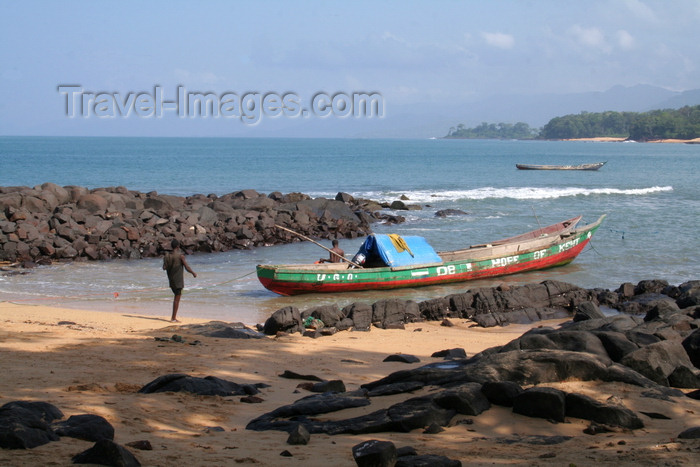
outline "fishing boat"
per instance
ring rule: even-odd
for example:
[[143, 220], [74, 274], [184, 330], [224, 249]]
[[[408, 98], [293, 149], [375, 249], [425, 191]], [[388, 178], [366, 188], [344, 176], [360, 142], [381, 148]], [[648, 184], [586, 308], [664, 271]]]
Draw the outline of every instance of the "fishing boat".
[[604, 219], [603, 214], [598, 220], [585, 226], [577, 227], [582, 217], [577, 217], [513, 237], [487, 243], [474, 245], [456, 251], [436, 252], [423, 237], [373, 234], [367, 238], [354, 258], [341, 263], [304, 264], [300, 265], [257, 265], [257, 277], [264, 287], [281, 295], [294, 295], [308, 293], [336, 293], [353, 291], [415, 287], [465, 281], [482, 278], [492, 277], [565, 265], [574, 260], [587, 244]]
[[516, 164], [516, 167], [521, 170], [581, 170], [594, 171], [599, 169], [607, 162], [598, 162], [594, 163], [575, 165], [538, 165], [520, 164]]

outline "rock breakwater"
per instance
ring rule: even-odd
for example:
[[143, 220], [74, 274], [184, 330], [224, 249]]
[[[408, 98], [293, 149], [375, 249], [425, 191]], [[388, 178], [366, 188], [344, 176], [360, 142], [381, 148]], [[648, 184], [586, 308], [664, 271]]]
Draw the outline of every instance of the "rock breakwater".
[[381, 212], [382, 206], [370, 200], [356, 199], [346, 193], [339, 193], [334, 199], [314, 198], [302, 193], [277, 193], [263, 194], [253, 190], [242, 190], [220, 196], [199, 194], [185, 197], [129, 190], [123, 186], [90, 189], [77, 186], [60, 186], [49, 182], [33, 187], [0, 187], [0, 261], [18, 262], [26, 266], [58, 260], [96, 260], [116, 258], [138, 258], [159, 256], [170, 249], [171, 239], [176, 238], [189, 252], [215, 252], [292, 242], [300, 240], [292, 234], [276, 228], [276, 224], [292, 229], [304, 235], [320, 238], [354, 238], [367, 235], [373, 222], [401, 223], [405, 218]]

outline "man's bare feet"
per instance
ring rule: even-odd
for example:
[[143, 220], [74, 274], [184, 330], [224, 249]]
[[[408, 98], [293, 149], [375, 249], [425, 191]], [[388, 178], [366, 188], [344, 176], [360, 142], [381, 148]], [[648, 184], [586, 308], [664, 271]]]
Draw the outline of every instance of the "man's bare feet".
[[170, 322], [175, 323], [180, 323], [180, 321], [176, 319], [171, 319]]

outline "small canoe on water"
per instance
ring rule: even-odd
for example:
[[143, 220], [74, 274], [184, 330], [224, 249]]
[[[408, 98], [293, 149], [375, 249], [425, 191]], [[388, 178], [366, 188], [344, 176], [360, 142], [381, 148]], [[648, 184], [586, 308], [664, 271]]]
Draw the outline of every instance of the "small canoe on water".
[[607, 162], [598, 162], [594, 163], [575, 165], [538, 165], [520, 164], [516, 164], [516, 167], [521, 170], [583, 170], [594, 171], [599, 169]]
[[489, 243], [473, 245], [465, 249], [436, 253], [423, 237], [374, 234], [368, 236], [355, 258], [365, 258], [363, 267], [358, 268], [348, 263], [332, 263], [289, 265], [257, 265], [258, 280], [268, 289], [282, 295], [294, 295], [306, 293], [336, 293], [352, 291], [414, 287], [465, 281], [482, 278], [492, 277], [565, 265], [574, 260], [587, 244], [604, 219], [604, 214], [595, 223], [576, 228], [581, 216], [516, 236]]

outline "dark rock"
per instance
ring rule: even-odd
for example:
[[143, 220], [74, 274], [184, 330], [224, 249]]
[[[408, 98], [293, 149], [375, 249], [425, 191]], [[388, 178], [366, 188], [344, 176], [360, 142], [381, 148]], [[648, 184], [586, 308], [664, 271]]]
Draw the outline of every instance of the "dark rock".
[[451, 321], [447, 319], [443, 319], [441, 323], [441, 326], [446, 327], [453, 327], [454, 325]]
[[309, 309], [301, 313], [302, 322], [303, 321], [310, 316], [323, 322], [324, 325], [328, 327], [337, 326], [335, 325], [346, 316], [341, 311], [335, 303], [331, 305], [324, 305]]
[[686, 366], [680, 366], [675, 368], [672, 373], [668, 375], [669, 386], [677, 388], [688, 388], [693, 389], [700, 388], [700, 371], [692, 369]]
[[[291, 405], [281, 407], [250, 422], [246, 428], [259, 431], [272, 429], [277, 430], [289, 430], [293, 423], [303, 423], [310, 433], [342, 434], [346, 433], [361, 434], [387, 431], [406, 432], [436, 423], [444, 427], [456, 413], [452, 410], [446, 410], [436, 405], [430, 396], [417, 397], [393, 405], [387, 409], [378, 410], [369, 414], [349, 419], [336, 421], [318, 421], [299, 417], [300, 414], [309, 415], [328, 412], [347, 408], [348, 403], [355, 407], [370, 404], [368, 399], [350, 398], [326, 393], [315, 397], [319, 399], [305, 398]], [[293, 417], [295, 421], [277, 419]]]
[[650, 418], [654, 419], [667, 420], [671, 420], [671, 417], [666, 416], [666, 415], [654, 412], [650, 412], [640, 411], [642, 414], [647, 416]]
[[252, 404], [256, 404], [264, 402], [264, 399], [260, 398], [261, 397], [250, 395], [252, 396], [245, 396], [240, 398], [240, 402], [245, 403]]
[[680, 309], [676, 303], [671, 301], [667, 301], [663, 300], [665, 301], [660, 301], [656, 304], [649, 310], [644, 318], [645, 323], [646, 322], [654, 320], [667, 320], [671, 315], [679, 313]]
[[441, 426], [435, 423], [434, 423], [430, 425], [423, 431], [423, 434], [437, 434], [445, 431]]
[[625, 355], [620, 362], [622, 364], [636, 371], [659, 384], [665, 386], [669, 386], [668, 376], [679, 367], [691, 367], [692, 363], [680, 342], [676, 341], [663, 341], [645, 346]]
[[217, 338], [242, 339], [257, 339], [266, 338], [265, 334], [253, 330], [249, 328], [242, 323], [227, 323], [219, 321], [213, 321], [205, 324], [185, 325], [179, 327], [183, 331], [188, 331], [203, 336]]
[[407, 301], [396, 299], [384, 299], [376, 302], [372, 305], [372, 322], [379, 323], [379, 327], [386, 329], [390, 328], [394, 328], [405, 323], [421, 321], [420, 311], [417, 303], [409, 300]]
[[274, 335], [278, 332], [294, 333], [295, 332], [302, 332], [304, 328], [299, 310], [293, 306], [287, 306], [276, 311], [265, 321], [263, 333], [267, 335]]
[[697, 427], [692, 427], [687, 429], [680, 433], [677, 437], [680, 439], [700, 439], [700, 426], [695, 426]]
[[284, 420], [276, 420], [286, 418], [311, 416], [338, 411], [350, 408], [362, 407], [370, 404], [370, 400], [365, 397], [360, 397], [331, 393], [325, 393], [311, 395], [298, 400], [291, 404], [279, 407], [271, 412], [262, 415], [247, 424], [247, 429], [258, 431], [271, 430], [288, 430], [293, 427], [292, 422], [288, 422]]
[[461, 467], [462, 465], [461, 461], [448, 458], [449, 457], [438, 455], [417, 455], [413, 456], [403, 456], [398, 458], [395, 467]]
[[434, 402], [441, 407], [454, 410], [458, 413], [466, 415], [478, 415], [484, 411], [489, 409], [491, 405], [488, 399], [481, 391], [481, 384], [477, 383], [465, 383], [465, 384], [443, 391], [434, 395]]
[[62, 413], [56, 407], [48, 403], [40, 402], [14, 401], [0, 407], [0, 448], [7, 449], [31, 449], [48, 443], [52, 441], [58, 441], [59, 437], [52, 431], [48, 423], [54, 420], [54, 417]]
[[545, 387], [535, 387], [524, 390], [513, 399], [513, 412], [531, 417], [535, 417], [553, 420], [559, 422], [564, 422], [566, 412], [565, 393], [557, 389]]
[[523, 390], [521, 386], [514, 382], [510, 381], [487, 381], [481, 386], [481, 391], [492, 404], [509, 407], [513, 407], [513, 401]]
[[700, 329], [696, 329], [682, 341], [682, 345], [686, 352], [690, 360], [695, 367], [700, 368]]
[[457, 209], [442, 209], [444, 210], [439, 210], [435, 213], [435, 217], [443, 217], [459, 215], [468, 215], [468, 213], [464, 211]]
[[363, 303], [353, 303], [343, 309], [343, 313], [350, 319], [352, 319], [354, 325], [353, 329], [357, 331], [370, 331], [372, 322], [372, 317], [373, 313], [371, 305]]
[[605, 318], [604, 314], [600, 310], [597, 304], [591, 301], [587, 301], [582, 303], [577, 306], [573, 318], [574, 322], [592, 319], [598, 319]]
[[88, 414], [81, 415], [73, 415], [64, 421], [52, 423], [52, 427], [56, 434], [88, 441], [98, 441], [102, 439], [114, 440], [114, 428], [106, 419], [98, 415]]
[[280, 456], [285, 457], [293, 457], [293, 454], [288, 450], [283, 450], [280, 454]]
[[149, 440], [137, 440], [137, 441], [133, 441], [125, 444], [127, 445], [125, 446], [132, 447], [135, 449], [142, 450], [149, 450], [147, 451], [153, 450], [153, 448]]
[[311, 381], [323, 381], [323, 379], [317, 376], [313, 375], [305, 375], [294, 372], [289, 370], [285, 370], [282, 374], [278, 375], [280, 377], [290, 379], [297, 379]]
[[402, 446], [404, 447], [397, 448], [397, 457], [412, 456], [416, 456], [417, 452], [415, 448], [411, 446]]
[[642, 280], [635, 286], [634, 291], [634, 295], [639, 295], [649, 293], [659, 294], [669, 285], [667, 281], [661, 280]]
[[353, 446], [352, 451], [354, 459], [358, 467], [394, 467], [397, 460], [397, 454], [395, 445], [391, 442], [387, 441], [373, 440], [368, 440]]
[[644, 425], [640, 418], [633, 412], [625, 407], [601, 403], [585, 395], [574, 393], [570, 393], [565, 396], [566, 416], [589, 420], [607, 425], [618, 426], [629, 429], [636, 429], [643, 428]]
[[460, 359], [466, 359], [467, 357], [466, 351], [462, 348], [455, 348], [451, 349], [448, 349], [432, 353], [431, 357], [436, 358], [444, 358], [445, 360]]
[[328, 392], [339, 393], [343, 393], [347, 390], [342, 380], [331, 380], [329, 381], [324, 381], [313, 384], [311, 388], [311, 392], [324, 393]]
[[447, 317], [451, 317], [453, 313], [450, 308], [450, 301], [445, 297], [443, 298], [439, 298], [423, 301], [418, 303], [421, 316], [428, 320], [436, 321], [441, 320]]
[[380, 386], [374, 388], [368, 392], [368, 397], [374, 397], [390, 395], [411, 392], [415, 391], [424, 387], [425, 383], [413, 381], [409, 381], [407, 382], [393, 383]]
[[505, 346], [502, 351], [540, 349], [547, 349], [566, 350], [580, 352], [586, 352], [594, 354], [602, 358], [608, 358], [608, 353], [599, 338], [591, 332], [585, 331], [554, 330], [550, 328], [539, 328], [529, 331], [519, 338], [512, 341]]
[[16, 409], [21, 409], [25, 410], [37, 418], [47, 423], [51, 423], [64, 417], [64, 414], [54, 405], [46, 402], [36, 401], [14, 401], [4, 404], [0, 409], [0, 415]]
[[626, 355], [631, 352], [638, 350], [639, 346], [631, 342], [623, 333], [611, 331], [593, 331], [593, 333], [602, 343], [608, 355], [613, 361], [618, 362]]
[[74, 456], [72, 460], [74, 464], [92, 464], [125, 467], [137, 467], [141, 465], [134, 455], [125, 448], [117, 444], [110, 440], [103, 439], [96, 442], [93, 447]]
[[406, 354], [394, 354], [386, 357], [382, 362], [393, 362], [412, 363], [416, 363], [421, 362], [419, 358], [415, 356]]
[[615, 291], [620, 295], [625, 298], [630, 298], [634, 296], [635, 287], [634, 284], [628, 282], [620, 285], [620, 287]]
[[294, 445], [307, 445], [310, 439], [310, 434], [306, 428], [302, 425], [298, 424], [290, 433], [287, 440], [287, 444]]
[[164, 392], [187, 392], [200, 395], [215, 395], [222, 396], [245, 395], [252, 395], [260, 392], [254, 384], [239, 384], [212, 376], [208, 376], [204, 378], [193, 377], [185, 374], [169, 374], [157, 378], [140, 389], [138, 392], [146, 394]]
[[336, 201], [340, 201], [346, 203], [350, 203], [354, 201], [355, 201], [354, 197], [347, 193], [342, 192], [338, 192], [335, 198]]
[[390, 208], [390, 209], [395, 210], [407, 210], [409, 209], [407, 205], [403, 201], [399, 200], [396, 200], [391, 203]]

